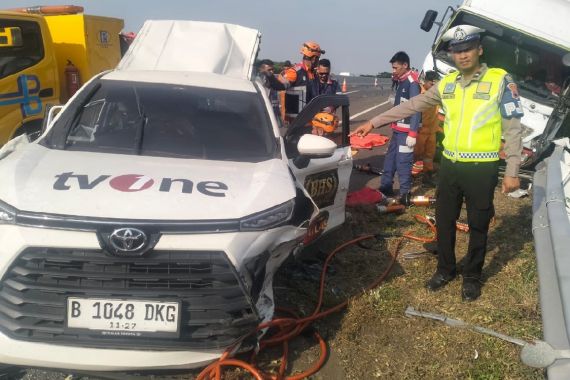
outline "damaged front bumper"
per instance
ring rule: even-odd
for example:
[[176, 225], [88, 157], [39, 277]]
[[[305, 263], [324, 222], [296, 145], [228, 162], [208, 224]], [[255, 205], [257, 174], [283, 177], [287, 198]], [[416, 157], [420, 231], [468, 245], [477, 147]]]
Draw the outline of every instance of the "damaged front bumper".
[[[116, 371], [193, 368], [202, 366], [216, 359], [227, 349], [241, 343], [244, 349], [251, 348], [257, 343], [256, 328], [258, 324], [273, 318], [274, 306], [272, 285], [274, 274], [282, 263], [303, 239], [307, 229], [287, 225], [263, 231], [191, 234], [162, 234], [155, 247], [142, 258], [113, 257], [102, 251], [95, 232], [26, 227], [19, 225], [0, 225], [0, 278], [0, 363], [31, 367], [60, 368], [89, 371]], [[91, 299], [166, 301], [180, 302], [179, 331], [178, 336], [108, 336], [97, 330], [75, 330], [67, 325], [67, 300], [70, 296]]]

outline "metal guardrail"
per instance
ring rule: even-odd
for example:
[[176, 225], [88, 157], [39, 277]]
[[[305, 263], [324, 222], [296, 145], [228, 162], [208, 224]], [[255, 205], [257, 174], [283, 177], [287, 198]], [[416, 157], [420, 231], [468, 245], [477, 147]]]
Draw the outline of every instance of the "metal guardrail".
[[[563, 146], [557, 146], [550, 157], [539, 165], [534, 176], [533, 209], [533, 220], [532, 224], [537, 261], [540, 289], [540, 300], [543, 322], [544, 340], [557, 349], [570, 349], [570, 339], [568, 333], [570, 329], [570, 267], [570, 223], [567, 213], [562, 174], [560, 163], [563, 159], [565, 150]], [[559, 360], [548, 368], [548, 379], [567, 379], [570, 372], [570, 360]]]

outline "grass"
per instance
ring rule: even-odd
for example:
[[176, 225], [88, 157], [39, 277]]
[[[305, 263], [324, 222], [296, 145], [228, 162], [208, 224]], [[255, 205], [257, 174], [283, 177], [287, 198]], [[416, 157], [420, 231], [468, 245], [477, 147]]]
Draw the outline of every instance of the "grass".
[[[543, 371], [530, 368], [519, 362], [519, 347], [498, 339], [470, 331], [453, 328], [436, 321], [404, 317], [404, 310], [409, 305], [419, 310], [441, 314], [492, 329], [505, 334], [528, 340], [541, 339], [541, 324], [538, 302], [536, 268], [531, 229], [531, 199], [515, 200], [496, 193], [497, 222], [491, 229], [484, 276], [486, 280], [481, 298], [473, 303], [462, 302], [460, 298], [461, 280], [456, 280], [440, 291], [434, 293], [424, 289], [424, 283], [435, 270], [436, 261], [427, 254], [425, 259], [407, 260], [400, 259], [398, 273], [385, 284], [353, 302], [346, 312], [335, 337], [335, 346], [343, 346], [341, 356], [346, 364], [346, 378], [361, 379], [366, 372], [371, 378], [426, 379], [540, 379], [544, 377]], [[361, 209], [352, 212], [359, 214], [352, 220], [359, 222], [366, 219], [370, 229], [397, 230], [404, 228], [417, 228], [410, 213], [400, 216], [376, 216], [371, 210]], [[459, 260], [466, 248], [467, 235], [458, 234], [457, 252]], [[421, 243], [406, 243], [402, 251], [421, 251]]]

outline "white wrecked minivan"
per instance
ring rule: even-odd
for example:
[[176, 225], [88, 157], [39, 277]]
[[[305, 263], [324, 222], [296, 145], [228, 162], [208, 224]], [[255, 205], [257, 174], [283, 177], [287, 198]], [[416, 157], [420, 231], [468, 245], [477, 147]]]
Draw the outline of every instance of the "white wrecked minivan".
[[544, 151], [550, 147], [550, 141], [544, 141], [546, 127], [553, 110], [560, 101], [570, 76], [570, 35], [567, 24], [570, 19], [570, 3], [565, 0], [544, 0], [540, 1], [526, 0], [465, 0], [459, 8], [448, 7], [440, 21], [436, 22], [438, 12], [431, 10], [427, 11], [420, 28], [429, 32], [434, 24], [438, 26], [434, 43], [423, 64], [423, 71], [436, 70], [442, 76], [454, 70], [453, 62], [448, 53], [448, 43], [441, 40], [441, 36], [450, 28], [463, 23], [485, 29], [481, 39], [483, 50], [482, 60], [490, 67], [503, 68], [512, 75], [518, 87], [524, 114], [522, 119], [523, 131], [523, 145], [522, 168], [531, 168], [543, 155]]
[[[235, 25], [187, 21], [147, 21], [118, 67], [93, 78], [57, 113], [52, 108], [41, 136], [31, 144], [12, 140], [0, 152], [0, 364], [96, 371], [142, 370], [197, 367], [218, 358], [227, 348], [247, 337], [241, 347], [256, 345], [254, 330], [259, 323], [272, 318], [274, 309], [272, 279], [279, 266], [292, 251], [345, 222], [344, 207], [352, 165], [348, 136], [348, 98], [344, 96], [318, 97], [308, 105], [282, 136], [265, 90], [252, 71], [260, 40], [259, 31]], [[325, 137], [312, 135], [306, 125], [318, 111], [329, 105], [343, 110], [343, 127], [336, 143]]]

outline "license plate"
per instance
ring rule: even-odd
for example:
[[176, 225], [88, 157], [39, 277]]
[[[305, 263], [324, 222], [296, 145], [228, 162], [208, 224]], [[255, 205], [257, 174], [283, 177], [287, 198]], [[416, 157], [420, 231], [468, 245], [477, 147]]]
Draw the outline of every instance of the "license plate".
[[161, 302], [137, 300], [95, 299], [90, 299], [70, 297], [67, 301], [67, 327], [71, 329], [80, 329], [101, 331], [101, 335], [132, 336], [171, 336], [179, 332], [179, 302]]

